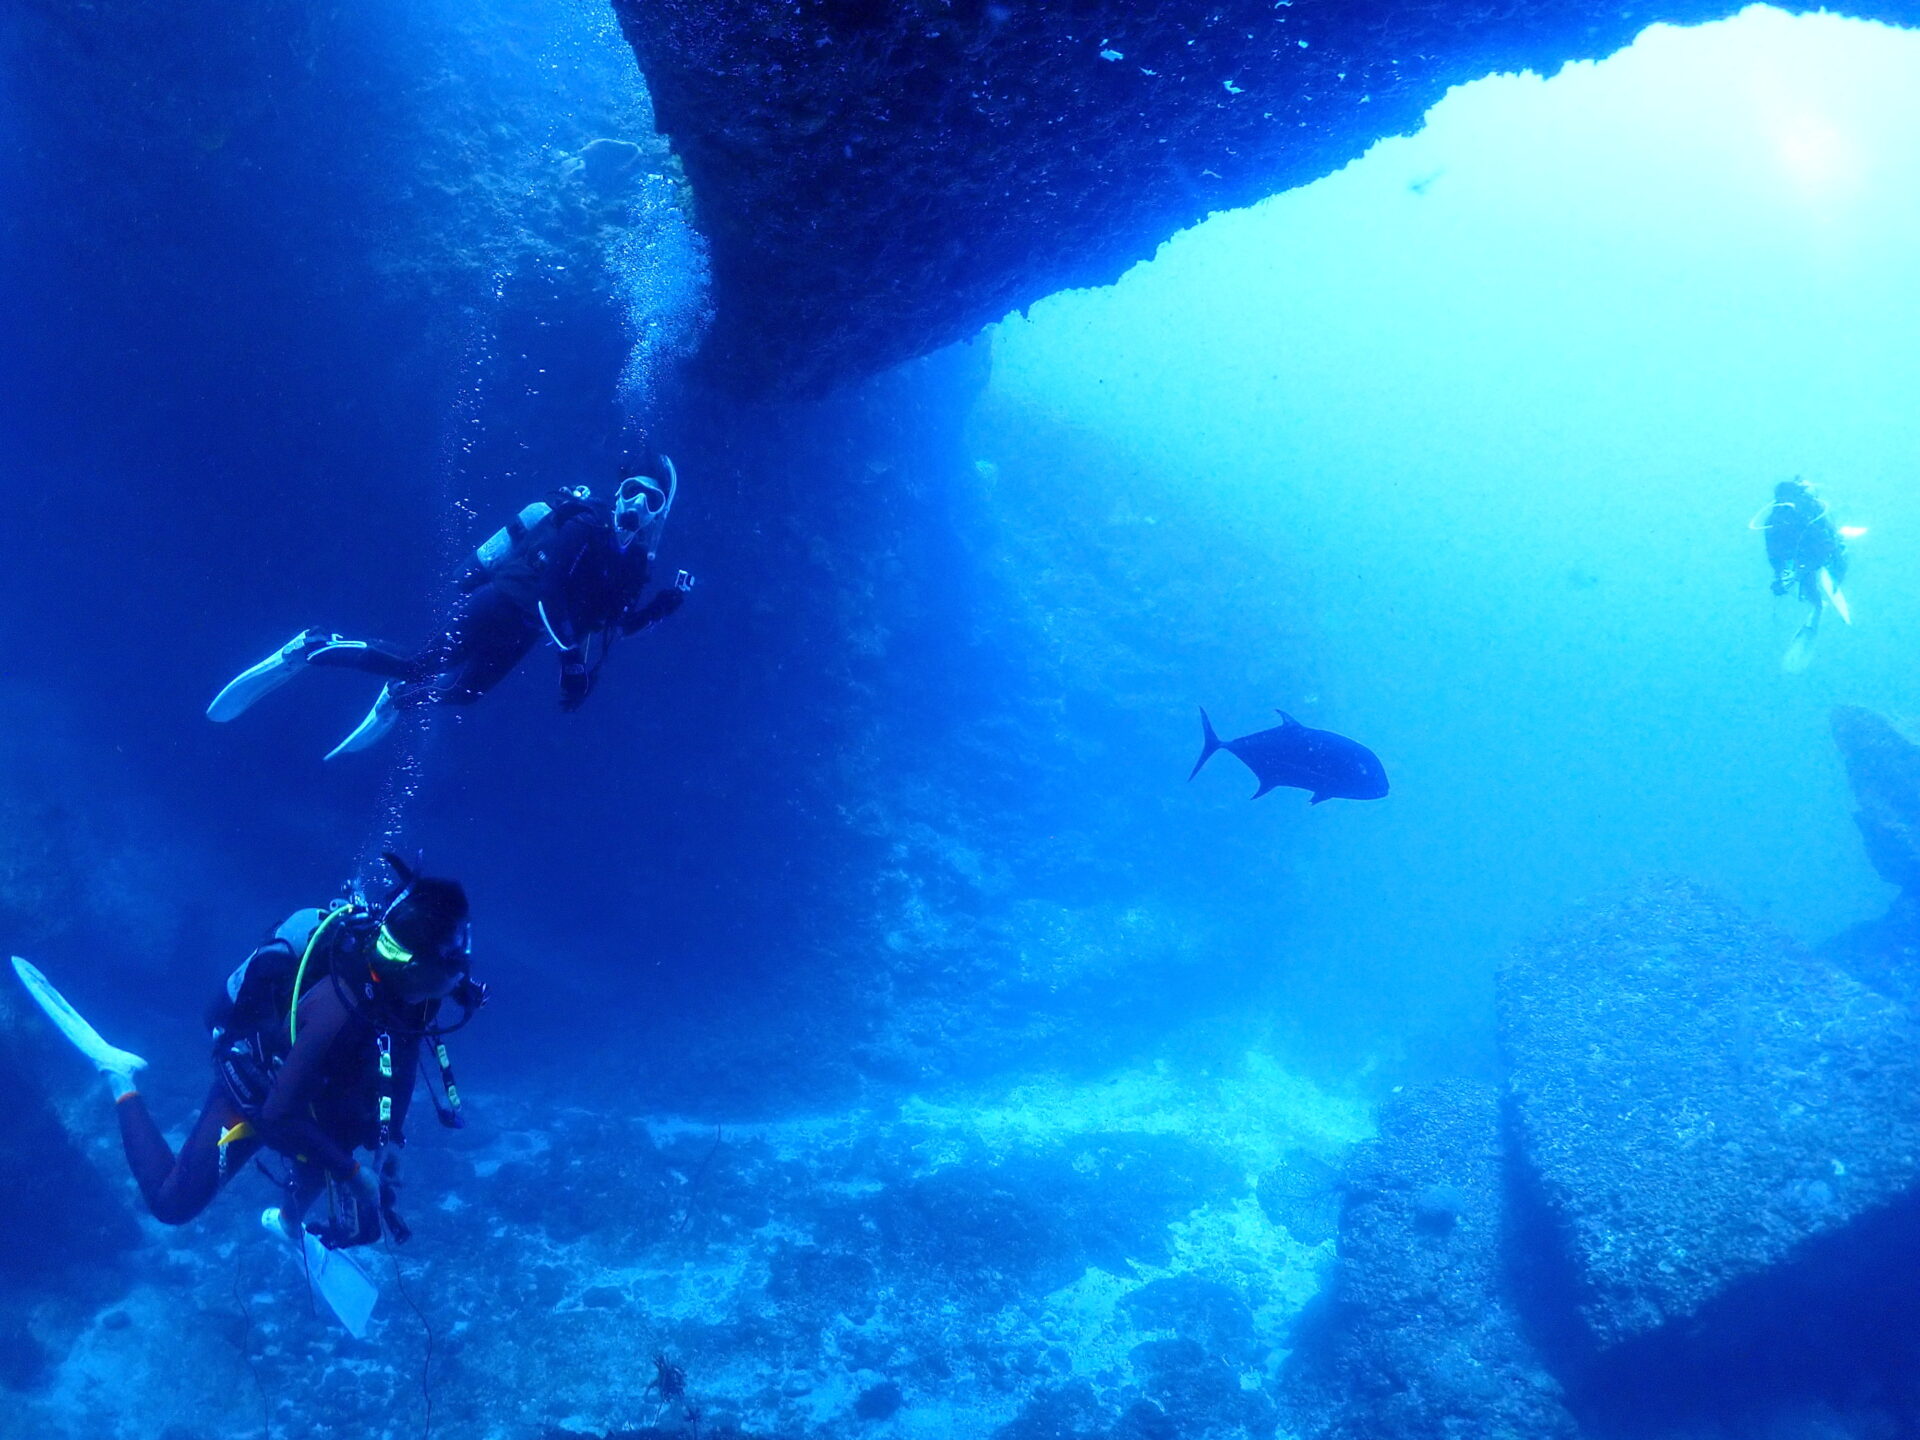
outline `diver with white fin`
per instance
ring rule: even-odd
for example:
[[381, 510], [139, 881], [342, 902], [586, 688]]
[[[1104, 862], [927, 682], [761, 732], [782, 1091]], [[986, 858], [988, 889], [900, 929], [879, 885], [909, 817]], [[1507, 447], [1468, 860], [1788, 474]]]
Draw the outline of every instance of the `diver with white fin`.
[[1824, 613], [1831, 609], [1845, 625], [1852, 625], [1850, 610], [1842, 588], [1848, 567], [1847, 540], [1865, 534], [1864, 528], [1836, 526], [1830, 507], [1811, 484], [1797, 477], [1776, 484], [1773, 501], [1750, 520], [1749, 529], [1763, 532], [1768, 563], [1773, 572], [1772, 591], [1777, 597], [1794, 593], [1811, 608], [1808, 617], [1795, 634], [1782, 660], [1783, 669], [1794, 674], [1808, 667]]
[[135, 1092], [134, 1076], [148, 1065], [142, 1057], [112, 1046], [74, 1009], [37, 968], [21, 957], [15, 955], [11, 960], [15, 971], [33, 998], [61, 1032], [105, 1078], [116, 1101]]
[[326, 758], [370, 748], [388, 733], [403, 712], [432, 703], [471, 705], [506, 677], [544, 639], [560, 653], [560, 708], [576, 711], [593, 689], [615, 639], [647, 628], [677, 611], [695, 582], [685, 570], [649, 599], [644, 599], [665, 524], [677, 494], [677, 476], [671, 459], [661, 454], [625, 468], [611, 497], [598, 499], [585, 487], [559, 491], [528, 505], [480, 546], [460, 585], [465, 594], [452, 625], [421, 650], [411, 654], [378, 643], [307, 629], [227, 684], [208, 707], [209, 719], [230, 721], [310, 667], [354, 669], [375, 674], [387, 681], [364, 719]]
[[[209, 1012], [214, 1075], [206, 1103], [177, 1155], [150, 1113], [133, 1079], [147, 1062], [106, 1042], [33, 965], [16, 955], [12, 968], [51, 1021], [110, 1082], [128, 1165], [152, 1215], [166, 1225], [183, 1225], [201, 1213], [231, 1178], [265, 1149], [284, 1159], [283, 1203], [267, 1216], [270, 1228], [304, 1252], [311, 1283], [349, 1329], [362, 1334], [376, 1291], [356, 1264], [315, 1263], [321, 1254], [411, 1235], [396, 1210], [406, 1121], [423, 1059], [430, 1049], [439, 1071], [439, 1096], [428, 1091], [443, 1124], [460, 1124], [459, 1095], [443, 1037], [478, 1013], [487, 991], [470, 978], [468, 901], [459, 882], [423, 875], [389, 854], [398, 883], [377, 903], [353, 891], [336, 906], [296, 911], [232, 973]], [[458, 1015], [441, 1019], [449, 1003]]]

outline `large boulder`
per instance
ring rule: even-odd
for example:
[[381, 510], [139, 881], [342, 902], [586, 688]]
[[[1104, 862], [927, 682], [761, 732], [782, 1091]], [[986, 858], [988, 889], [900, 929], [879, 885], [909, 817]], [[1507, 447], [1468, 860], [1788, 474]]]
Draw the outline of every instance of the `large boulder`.
[[1590, 1371], [1577, 1392], [1612, 1398], [1637, 1386], [1682, 1390], [1733, 1365], [1763, 1362], [1771, 1386], [1788, 1370], [1818, 1389], [1871, 1355], [1849, 1353], [1848, 1336], [1892, 1335], [1914, 1334], [1915, 1187], [1920, 1178], [1920, 1035], [1904, 1009], [1693, 884], [1669, 879], [1645, 885], [1615, 903], [1586, 909], [1519, 955], [1499, 978], [1500, 1025], [1511, 1070], [1511, 1111], [1527, 1195], [1565, 1270], [1560, 1304]]
[[[614, 0], [653, 96], [658, 122], [683, 160], [712, 250], [716, 319], [705, 350], [712, 372], [749, 393], [811, 394], [973, 335], [984, 325], [1061, 289], [1109, 283], [1181, 228], [1331, 173], [1384, 137], [1412, 131], [1448, 89], [1503, 70], [1551, 73], [1570, 60], [1605, 57], [1657, 22], [1693, 24], [1734, 14], [1738, 0], [1673, 0], [1628, 7], [1605, 0], [1523, 0], [1499, 6], [1333, 0], [1078, 0], [1072, 4], [1016, 4], [993, 0]], [[1900, 24], [1920, 15], [1914, 0], [1857, 0], [1843, 9]]]
[[1857, 802], [1855, 817], [1869, 861], [1884, 881], [1901, 888], [1886, 913], [1848, 928], [1821, 945], [1821, 953], [1860, 980], [1914, 1010], [1920, 1010], [1920, 749], [1897, 724], [1877, 712], [1857, 706], [1836, 706], [1831, 714], [1831, 728]]
[[1920, 894], [1920, 748], [1888, 718], [1868, 708], [1842, 705], [1831, 710], [1831, 728], [1858, 805], [1855, 817], [1871, 864], [1883, 880], [1908, 892]]
[[1381, 1108], [1379, 1138], [1357, 1148], [1348, 1166], [1333, 1299], [1321, 1329], [1302, 1344], [1289, 1398], [1295, 1432], [1315, 1440], [1556, 1440], [1579, 1433], [1522, 1329], [1510, 1292], [1504, 1248], [1504, 1168], [1499, 1095], [1492, 1085], [1450, 1082], [1400, 1094]]

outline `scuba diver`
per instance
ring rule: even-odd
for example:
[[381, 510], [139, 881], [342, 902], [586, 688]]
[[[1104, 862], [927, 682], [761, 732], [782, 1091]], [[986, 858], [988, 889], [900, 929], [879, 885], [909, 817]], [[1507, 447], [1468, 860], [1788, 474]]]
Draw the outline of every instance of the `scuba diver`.
[[560, 652], [560, 708], [575, 711], [592, 692], [615, 639], [647, 628], [677, 611], [695, 582], [685, 570], [642, 604], [661, 536], [678, 490], [672, 460], [658, 455], [640, 466], [626, 466], [611, 499], [595, 498], [585, 486], [553, 492], [547, 499], [530, 503], [475, 551], [475, 561], [460, 581], [464, 596], [451, 626], [412, 656], [374, 643], [309, 628], [227, 684], [206, 711], [217, 722], [230, 721], [310, 666], [364, 670], [387, 680], [367, 716], [326, 758], [371, 747], [387, 733], [403, 711], [433, 703], [470, 705], [510, 674], [544, 637]]
[[[104, 1076], [114, 1097], [126, 1158], [149, 1211], [163, 1224], [182, 1225], [200, 1214], [233, 1176], [264, 1149], [282, 1157], [284, 1205], [262, 1217], [270, 1229], [306, 1251], [313, 1284], [349, 1325], [354, 1293], [365, 1295], [360, 1328], [372, 1304], [372, 1283], [345, 1256], [322, 1278], [338, 1251], [411, 1235], [396, 1209], [407, 1117], [426, 1043], [431, 1040], [444, 1098], [430, 1094], [443, 1125], [460, 1125], [458, 1091], [442, 1036], [465, 1025], [485, 1002], [487, 990], [469, 976], [469, 902], [458, 881], [422, 875], [389, 853], [397, 882], [385, 900], [372, 904], [354, 890], [332, 908], [297, 910], [234, 971], [208, 1013], [215, 1077], [203, 1109], [177, 1155], [154, 1120], [134, 1081], [145, 1060], [106, 1043], [34, 966], [16, 955], [13, 969], [58, 1028]], [[450, 1024], [440, 1013], [449, 1002], [461, 1012]]]
[[1748, 529], [1763, 531], [1767, 559], [1774, 575], [1771, 588], [1776, 597], [1795, 593], [1811, 607], [1809, 618], [1796, 633], [1781, 664], [1791, 673], [1805, 669], [1825, 610], [1832, 608], [1844, 624], [1851, 625], [1850, 611], [1841, 589], [1849, 565], [1845, 540], [1865, 533], [1863, 529], [1835, 526], [1830, 507], [1811, 484], [1797, 477], [1776, 484], [1773, 501], [1754, 516]]

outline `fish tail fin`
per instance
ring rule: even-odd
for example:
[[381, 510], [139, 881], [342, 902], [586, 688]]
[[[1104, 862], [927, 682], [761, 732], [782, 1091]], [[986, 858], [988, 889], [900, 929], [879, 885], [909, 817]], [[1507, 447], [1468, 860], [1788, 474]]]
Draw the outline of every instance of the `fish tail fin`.
[[1189, 776], [1190, 782], [1199, 772], [1211, 755], [1223, 747], [1211, 724], [1203, 706], [1200, 711], [1203, 727], [1203, 749]]

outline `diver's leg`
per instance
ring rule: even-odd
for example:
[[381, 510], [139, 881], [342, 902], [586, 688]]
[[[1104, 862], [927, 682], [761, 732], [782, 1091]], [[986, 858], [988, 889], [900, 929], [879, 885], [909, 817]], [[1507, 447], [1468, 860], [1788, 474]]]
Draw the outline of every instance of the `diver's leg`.
[[307, 663], [317, 666], [348, 669], [374, 674], [384, 678], [404, 681], [415, 677], [418, 668], [415, 659], [377, 642], [344, 640], [336, 637], [310, 653]]
[[386, 655], [394, 673], [363, 720], [326, 758], [370, 748], [390, 731], [403, 711], [434, 703], [470, 704], [518, 664], [537, 639], [536, 623], [519, 606], [488, 584], [467, 597], [454, 624], [413, 658]]
[[392, 729], [402, 711], [434, 699], [430, 679], [449, 638], [443, 634], [415, 655], [408, 655], [368, 642], [356, 642], [355, 647], [328, 654], [318, 662], [383, 675], [388, 681], [359, 725], [323, 758], [330, 761], [343, 754], [372, 748]]
[[538, 642], [540, 631], [537, 618], [489, 584], [470, 596], [454, 626], [450, 629], [432, 687], [439, 702], [471, 705], [513, 671]]
[[224, 1183], [258, 1148], [259, 1142], [251, 1137], [234, 1139], [222, 1152], [221, 1137], [244, 1119], [222, 1086], [216, 1082], [194, 1127], [178, 1156], [174, 1154], [137, 1091], [122, 1096], [116, 1106], [126, 1158], [147, 1206], [156, 1219], [171, 1226], [185, 1223], [203, 1211]]
[[537, 642], [537, 633], [528, 628], [515, 637], [491, 636], [484, 645], [468, 649], [458, 669], [442, 676], [436, 684], [443, 702], [453, 704], [473, 704], [516, 669]]
[[310, 627], [298, 634], [275, 652], [230, 680], [209, 705], [206, 714], [218, 723], [235, 719], [262, 698], [285, 685], [308, 665], [358, 669], [393, 678], [404, 678], [409, 674], [407, 658], [373, 642], [353, 640]]

